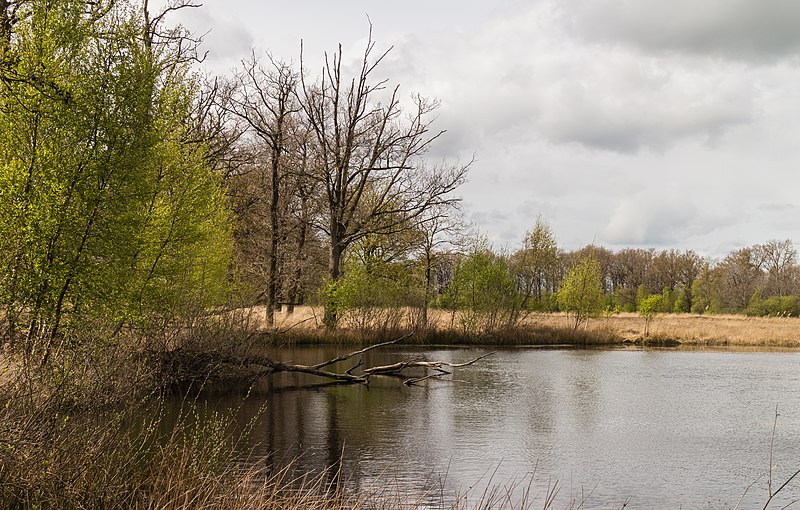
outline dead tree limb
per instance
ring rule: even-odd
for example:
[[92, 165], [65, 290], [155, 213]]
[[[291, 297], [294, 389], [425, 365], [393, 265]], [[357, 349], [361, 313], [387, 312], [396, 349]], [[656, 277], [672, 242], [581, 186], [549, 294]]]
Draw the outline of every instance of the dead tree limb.
[[494, 351], [478, 357], [468, 362], [462, 363], [454, 363], [443, 361], [408, 360], [388, 365], [374, 367], [363, 370], [363, 372], [366, 376], [375, 375], [396, 375], [408, 368], [422, 368], [438, 370], [444, 367], [457, 368], [472, 365], [478, 361], [496, 353], [498, 351]]
[[318, 364], [313, 366], [313, 368], [320, 369], [331, 365], [341, 361], [344, 361], [353, 357], [381, 347], [397, 343], [413, 336], [414, 332], [412, 332], [393, 340], [372, 345], [358, 351], [352, 352]]
[[495, 353], [488, 353], [464, 363], [454, 363], [446, 361], [432, 361], [421, 358], [405, 360], [390, 364], [362, 369], [360, 373], [356, 373], [356, 369], [364, 365], [363, 358], [345, 372], [335, 372], [324, 368], [355, 357], [377, 348], [398, 343], [414, 334], [410, 333], [396, 339], [376, 344], [312, 365], [305, 365], [288, 362], [277, 361], [268, 356], [254, 354], [245, 356], [226, 355], [219, 353], [204, 356], [205, 360], [209, 366], [218, 367], [223, 364], [255, 368], [253, 378], [266, 377], [283, 372], [303, 373], [343, 383], [360, 384], [367, 384], [373, 375], [402, 376], [405, 369], [420, 368], [430, 371], [426, 376], [407, 379], [403, 384], [412, 385], [427, 379], [440, 377], [453, 374], [444, 368], [457, 368], [471, 365]]

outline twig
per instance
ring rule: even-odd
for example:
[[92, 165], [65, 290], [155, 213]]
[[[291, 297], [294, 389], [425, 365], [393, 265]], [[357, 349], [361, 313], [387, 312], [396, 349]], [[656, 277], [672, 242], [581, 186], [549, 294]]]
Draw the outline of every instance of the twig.
[[763, 474], [762, 474], [754, 480], [751, 484], [747, 486], [737, 502], [737, 503], [733, 508], [732, 510], [737, 510], [743, 499], [751, 487], [752, 488], [763, 476]]
[[352, 372], [359, 367], [364, 364], [363, 358], [361, 359], [360, 359], [358, 363], [346, 371], [345, 373], [348, 374], [352, 375]]
[[406, 339], [414, 335], [414, 331], [393, 340], [372, 345], [358, 351], [352, 352], [312, 366], [311, 368], [320, 369], [338, 362], [344, 361], [357, 355], [359, 355], [374, 349], [388, 345], [394, 344]]
[[452, 372], [450, 372], [437, 368], [437, 373], [433, 373], [422, 377], [409, 379], [403, 382], [404, 385], [409, 386], [414, 385], [419, 382], [432, 378], [437, 378], [441, 377], [445, 375], [452, 375]]
[[763, 510], [766, 510], [774, 496], [781, 492], [792, 480], [800, 474], [800, 470], [798, 470], [783, 483], [769, 498], [764, 505]]
[[296, 327], [306, 322], [317, 319], [315, 318], [317, 317], [313, 316], [312, 316], [297, 322], [287, 328], [283, 330], [279, 330], [274, 333], [278, 334], [284, 334]]

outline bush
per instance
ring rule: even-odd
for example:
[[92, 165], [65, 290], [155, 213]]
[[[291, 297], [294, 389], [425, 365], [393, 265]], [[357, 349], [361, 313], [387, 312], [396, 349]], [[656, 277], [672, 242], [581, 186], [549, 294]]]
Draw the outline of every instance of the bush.
[[335, 307], [337, 314], [343, 325], [362, 332], [375, 331], [387, 332], [400, 330], [405, 326], [411, 326], [419, 320], [414, 311], [417, 306], [421, 305], [423, 298], [419, 286], [414, 285], [412, 273], [406, 270], [395, 270], [391, 266], [369, 271], [365, 266], [354, 264], [336, 283], [328, 286], [325, 290], [328, 297], [327, 302]]
[[448, 304], [451, 311], [461, 310], [459, 318], [463, 331], [469, 333], [487, 333], [514, 325], [519, 317], [521, 300], [510, 272], [508, 259], [485, 249], [476, 249], [465, 258], [459, 261], [456, 267], [453, 279], [447, 292], [439, 302]]
[[761, 298], [760, 294], [756, 293], [751, 299], [746, 312], [747, 316], [770, 317], [796, 317], [800, 316], [800, 297], [796, 296], [772, 296], [765, 298]]

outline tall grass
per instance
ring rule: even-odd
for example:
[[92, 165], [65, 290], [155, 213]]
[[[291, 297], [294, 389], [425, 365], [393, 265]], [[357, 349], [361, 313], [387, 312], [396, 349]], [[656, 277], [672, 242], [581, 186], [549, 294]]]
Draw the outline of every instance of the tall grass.
[[574, 497], [556, 507], [555, 500], [560, 487], [557, 483], [534, 490], [533, 475], [520, 480], [488, 485], [480, 492], [445, 493], [444, 486], [413, 495], [393, 487], [389, 473], [385, 481], [366, 488], [351, 489], [344, 473], [330, 472], [297, 475], [291, 462], [279, 469], [269, 468], [242, 453], [242, 435], [235, 433], [234, 412], [222, 415], [210, 412], [191, 400], [186, 402], [174, 423], [164, 429], [164, 400], [156, 398], [146, 403], [96, 415], [68, 416], [42, 408], [35, 410], [8, 401], [0, 413], [0, 509], [211, 509], [334, 510], [357, 509], [443, 510], [557, 508], [581, 509], [586, 505], [587, 499]]
[[[280, 343], [316, 344], [325, 343], [362, 344], [385, 340], [387, 336], [400, 335], [413, 328], [416, 332], [410, 343], [429, 344], [540, 345], [607, 345], [631, 343], [707, 347], [800, 348], [800, 318], [782, 317], [752, 317], [732, 315], [658, 314], [651, 321], [649, 334], [645, 336], [645, 320], [637, 314], [627, 313], [591, 319], [585, 327], [574, 330], [573, 323], [567, 315], [558, 313], [533, 313], [526, 316], [513, 326], [496, 328], [488, 331], [466, 331], [459, 327], [449, 312], [434, 310], [429, 311], [429, 323], [424, 327], [413, 327], [409, 324], [401, 324], [395, 332], [378, 328], [352, 327], [346, 324], [334, 331], [326, 331], [316, 326], [322, 310], [309, 307], [298, 307], [294, 314], [277, 313], [278, 333], [273, 337]], [[264, 331], [263, 325], [256, 321], [252, 325]]]

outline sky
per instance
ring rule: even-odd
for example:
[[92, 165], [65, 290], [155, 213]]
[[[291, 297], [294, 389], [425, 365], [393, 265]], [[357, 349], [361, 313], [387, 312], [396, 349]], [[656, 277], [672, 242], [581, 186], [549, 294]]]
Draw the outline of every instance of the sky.
[[170, 19], [204, 36], [206, 72], [229, 75], [251, 51], [298, 63], [302, 39], [308, 73], [318, 76], [323, 54], [342, 45], [345, 63], [355, 63], [363, 53], [371, 22], [377, 50], [392, 48], [377, 75], [399, 85], [403, 99], [416, 93], [441, 101], [434, 126], [447, 131], [429, 153], [435, 161], [465, 162], [476, 155], [466, 183], [460, 190], [465, 214], [496, 248], [517, 248], [540, 214], [549, 223], [563, 248], [572, 250], [591, 243], [615, 250], [626, 247], [690, 250], [718, 259], [736, 248], [777, 239], [800, 240], [800, 3], [795, 0], [501, 0], [490, 2], [473, 0], [341, 1], [206, 0], [201, 8], [180, 11]]

